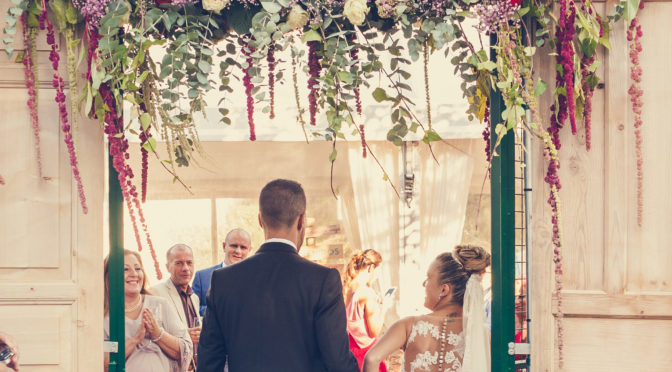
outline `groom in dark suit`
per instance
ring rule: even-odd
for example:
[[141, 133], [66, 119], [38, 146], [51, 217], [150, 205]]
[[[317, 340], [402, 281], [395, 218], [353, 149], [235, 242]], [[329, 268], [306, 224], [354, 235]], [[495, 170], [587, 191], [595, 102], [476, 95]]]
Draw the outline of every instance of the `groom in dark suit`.
[[213, 273], [210, 290], [207, 296], [207, 310], [200, 339], [198, 363], [200, 372], [222, 372], [228, 356], [229, 372], [359, 372], [358, 365], [349, 348], [341, 280], [337, 270], [324, 267], [298, 256], [305, 234], [306, 197], [301, 185], [294, 181], [278, 179], [269, 183], [262, 189], [259, 200], [260, 207], [259, 222], [265, 234], [266, 241], [255, 255], [237, 264], [217, 270]]

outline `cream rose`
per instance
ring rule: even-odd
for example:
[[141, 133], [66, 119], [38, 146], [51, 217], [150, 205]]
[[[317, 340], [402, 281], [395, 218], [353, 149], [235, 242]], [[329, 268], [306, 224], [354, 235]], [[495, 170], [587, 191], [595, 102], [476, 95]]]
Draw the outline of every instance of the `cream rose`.
[[287, 17], [287, 24], [292, 30], [297, 29], [303, 28], [307, 24], [308, 20], [308, 13], [299, 5], [294, 5], [291, 9]]
[[346, 0], [343, 13], [353, 25], [359, 26], [362, 25], [369, 11], [369, 9], [366, 4], [366, 0]]
[[219, 14], [221, 10], [227, 6], [230, 2], [230, 0], [202, 0], [203, 9], [211, 11], [213, 11]]

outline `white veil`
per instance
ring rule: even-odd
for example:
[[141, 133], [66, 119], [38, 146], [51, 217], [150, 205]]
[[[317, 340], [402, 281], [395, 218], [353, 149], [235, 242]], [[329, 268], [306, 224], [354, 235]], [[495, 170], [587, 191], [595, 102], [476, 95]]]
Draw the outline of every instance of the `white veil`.
[[468, 280], [465, 292], [463, 306], [463, 330], [465, 337], [465, 351], [461, 372], [490, 372], [491, 363], [490, 356], [490, 336], [485, 324], [484, 295], [481, 285], [481, 276], [473, 273]]

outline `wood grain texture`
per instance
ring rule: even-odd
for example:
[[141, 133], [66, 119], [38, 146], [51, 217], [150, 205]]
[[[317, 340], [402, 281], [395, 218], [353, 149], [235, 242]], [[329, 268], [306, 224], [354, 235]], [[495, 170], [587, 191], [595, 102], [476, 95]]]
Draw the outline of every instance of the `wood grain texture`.
[[[38, 36], [39, 102], [40, 134], [44, 178], [38, 178], [34, 145], [22, 64], [8, 60], [4, 52], [0, 53], [0, 109], [3, 114], [0, 124], [0, 172], [7, 183], [0, 187], [0, 329], [15, 336], [21, 350], [21, 370], [30, 372], [43, 371], [99, 371], [102, 364], [102, 319], [103, 285], [102, 279], [103, 205], [105, 194], [105, 148], [99, 123], [81, 117], [78, 135], [79, 166], [89, 207], [87, 216], [82, 213], [72, 175], [69, 158], [61, 130], [51, 80], [53, 73], [48, 57], [45, 32]], [[0, 14], [5, 14], [10, 2], [1, 2]], [[22, 49], [20, 29], [17, 33], [16, 49]], [[61, 74], [67, 82], [65, 63], [61, 62]], [[63, 62], [65, 53], [61, 51]]]
[[[629, 57], [624, 22], [616, 23], [611, 34], [611, 48], [605, 55], [602, 74], [606, 89], [596, 91], [593, 103], [593, 146], [590, 154], [581, 148], [584, 138], [571, 136], [567, 127], [562, 133], [561, 170], [564, 239], [563, 294], [565, 371], [668, 371], [672, 363], [659, 344], [669, 345], [672, 323], [672, 254], [669, 250], [672, 196], [669, 192], [672, 182], [669, 165], [672, 160], [672, 152], [667, 144], [672, 133], [668, 112], [672, 86], [672, 39], [659, 36], [667, 34], [672, 13], [672, 1], [647, 2], [639, 17], [644, 33], [642, 54], [644, 101], [644, 154], [645, 162], [644, 227], [638, 228], [636, 218], [636, 168], [632, 109], [627, 91], [630, 85]], [[550, 297], [553, 289], [550, 237], [549, 211], [546, 203], [548, 189], [542, 188], [545, 166], [532, 165], [534, 183], [532, 272], [530, 308], [531, 312], [532, 371], [559, 371], [552, 355], [556, 345], [552, 316], [557, 312], [557, 302]], [[541, 75], [547, 81], [552, 81], [552, 60], [542, 59]], [[607, 1], [603, 9], [612, 9], [616, 1]], [[541, 158], [541, 148], [536, 144], [534, 154]], [[646, 341], [656, 339], [655, 346]]]

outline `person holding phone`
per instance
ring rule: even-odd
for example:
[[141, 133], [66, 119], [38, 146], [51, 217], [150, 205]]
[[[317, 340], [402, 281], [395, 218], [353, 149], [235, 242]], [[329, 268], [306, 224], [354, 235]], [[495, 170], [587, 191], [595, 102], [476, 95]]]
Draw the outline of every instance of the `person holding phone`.
[[4, 372], [19, 371], [19, 356], [17, 344], [11, 336], [1, 331], [0, 332], [0, 372]]
[[[366, 353], [376, 342], [381, 331], [385, 314], [390, 304], [394, 288], [390, 288], [382, 299], [370, 285], [377, 277], [382, 258], [378, 252], [372, 249], [368, 249], [354, 254], [346, 268], [343, 281], [344, 298], [346, 305], [347, 328], [350, 344], [350, 348], [357, 361], [361, 370]], [[379, 372], [386, 372], [387, 368], [384, 361], [379, 364]]]

